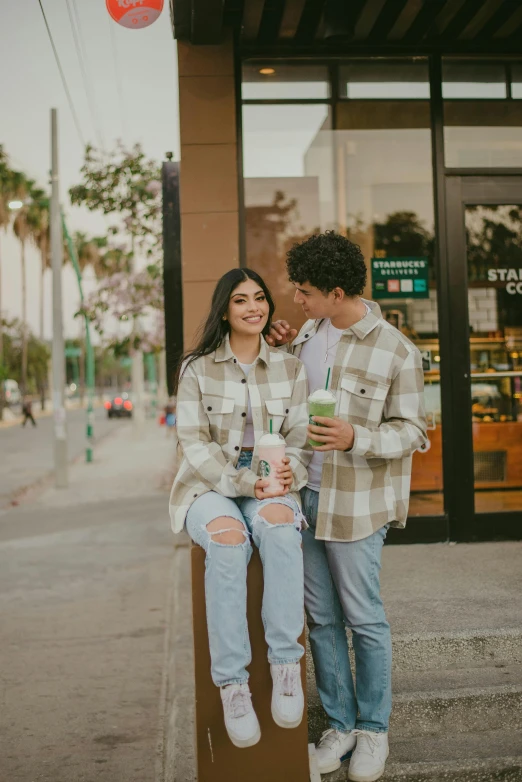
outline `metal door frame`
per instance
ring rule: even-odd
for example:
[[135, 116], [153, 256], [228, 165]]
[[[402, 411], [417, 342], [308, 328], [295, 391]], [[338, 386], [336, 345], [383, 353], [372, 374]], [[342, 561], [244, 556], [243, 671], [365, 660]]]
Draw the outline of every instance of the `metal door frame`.
[[447, 269], [446, 305], [443, 309], [446, 328], [452, 336], [442, 360], [446, 368], [445, 381], [451, 392], [452, 430], [449, 434], [455, 467], [445, 488], [451, 540], [462, 541], [505, 539], [522, 539], [522, 510], [479, 514], [475, 513], [474, 504], [473, 438], [472, 426], [467, 259], [465, 223], [465, 206], [470, 205], [522, 204], [522, 172], [506, 173], [479, 171], [468, 172], [460, 171], [448, 171], [446, 178], [446, 211]]

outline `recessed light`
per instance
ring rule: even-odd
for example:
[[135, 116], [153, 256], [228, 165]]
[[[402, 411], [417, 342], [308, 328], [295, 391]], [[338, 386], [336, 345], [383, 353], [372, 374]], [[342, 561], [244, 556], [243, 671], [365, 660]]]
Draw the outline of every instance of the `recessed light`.
[[272, 75], [275, 73], [275, 69], [274, 68], [266, 67], [265, 68], [261, 68], [259, 71], [260, 74], [265, 75]]

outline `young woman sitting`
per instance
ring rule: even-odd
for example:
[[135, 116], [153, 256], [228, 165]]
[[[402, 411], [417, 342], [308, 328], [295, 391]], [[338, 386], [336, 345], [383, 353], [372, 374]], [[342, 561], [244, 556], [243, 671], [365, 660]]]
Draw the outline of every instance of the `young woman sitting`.
[[[247, 668], [251, 661], [246, 612], [246, 575], [253, 544], [259, 549], [264, 571], [263, 619], [273, 682], [272, 715], [277, 724], [288, 729], [300, 725], [304, 706], [299, 661], [305, 651], [298, 640], [303, 630], [303, 566], [300, 529], [303, 521], [298, 490], [306, 484], [308, 453], [304, 452], [307, 436], [307, 381], [303, 365], [293, 356], [268, 346], [264, 337], [269, 331], [274, 305], [267, 286], [258, 274], [248, 269], [233, 269], [220, 278], [213, 295], [211, 307], [198, 346], [185, 356], [180, 368], [177, 392], [177, 432], [182, 458], [171, 492], [170, 511], [174, 532], [186, 529], [192, 540], [204, 548], [206, 555], [205, 589], [212, 679], [221, 692], [226, 729], [231, 740], [237, 747], [248, 747], [260, 741], [260, 726], [251, 701]], [[286, 456], [278, 473], [282, 488], [269, 492], [268, 481], [258, 476], [258, 440], [271, 429], [280, 433], [286, 441]]]

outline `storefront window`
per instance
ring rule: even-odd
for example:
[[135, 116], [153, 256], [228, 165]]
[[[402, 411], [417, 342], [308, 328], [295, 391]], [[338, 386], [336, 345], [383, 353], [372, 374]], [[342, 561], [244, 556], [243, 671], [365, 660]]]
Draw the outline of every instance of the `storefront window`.
[[445, 60], [443, 64], [443, 76], [442, 93], [444, 99], [507, 99], [506, 72], [506, 66], [502, 63], [478, 63], [473, 61]]
[[[303, 320], [301, 309], [293, 304], [293, 287], [288, 283], [285, 267], [286, 252], [292, 244], [328, 227], [335, 227], [333, 215], [333, 172], [332, 136], [329, 105], [323, 104], [285, 105], [247, 104], [243, 106], [244, 207], [247, 250], [247, 264], [266, 277], [276, 294], [277, 316], [300, 324]], [[314, 173], [310, 171], [311, 159], [315, 160]], [[315, 166], [321, 171], [321, 175], [316, 175]]]
[[[384, 316], [418, 345], [425, 355], [426, 400], [430, 423], [430, 450], [414, 455], [410, 515], [440, 515], [443, 511], [442, 452], [436, 276], [434, 265], [434, 218], [428, 72], [427, 61], [418, 58], [401, 62], [349, 63], [340, 67], [339, 74], [345, 100], [338, 101], [335, 108], [336, 128], [331, 125], [332, 107], [327, 104], [256, 104], [255, 98], [243, 104], [243, 150], [247, 265], [265, 275], [276, 295], [276, 317], [282, 317], [299, 326], [303, 321], [303, 313], [293, 302], [293, 287], [286, 282], [285, 255], [291, 245], [319, 231], [335, 229], [360, 245], [370, 270], [365, 295], [378, 301]], [[302, 96], [300, 90], [286, 96], [290, 101]], [[393, 269], [393, 274], [387, 277], [383, 272]]]
[[443, 72], [445, 163], [448, 168], [503, 168], [522, 167], [522, 103], [517, 100], [507, 100], [509, 75], [511, 73], [510, 89], [513, 97], [522, 97], [522, 85], [516, 81], [520, 74], [520, 65], [504, 63], [468, 63], [456, 61], [444, 61]]
[[242, 96], [244, 100], [257, 99], [324, 99], [329, 97], [329, 85], [328, 72], [326, 66], [318, 65], [290, 65], [260, 61], [245, 63], [243, 68]]
[[352, 99], [428, 99], [430, 94], [429, 88], [428, 65], [426, 59], [421, 59], [403, 62], [395, 60], [384, 60], [374, 59], [370, 61], [357, 61], [341, 66], [339, 79], [341, 97]]
[[511, 68], [511, 76], [512, 80], [511, 84], [512, 98], [515, 99], [522, 99], [522, 63], [514, 63]]

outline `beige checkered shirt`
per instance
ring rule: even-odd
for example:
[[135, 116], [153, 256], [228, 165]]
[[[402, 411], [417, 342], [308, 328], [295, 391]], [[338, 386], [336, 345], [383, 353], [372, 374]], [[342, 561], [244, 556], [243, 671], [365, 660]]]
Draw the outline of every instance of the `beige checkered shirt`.
[[[332, 541], [355, 541], [367, 537], [387, 523], [402, 528], [406, 523], [410, 488], [412, 453], [426, 441], [423, 370], [419, 351], [404, 335], [383, 319], [378, 304], [367, 301], [370, 310], [364, 318], [345, 330], [338, 345], [329, 388], [337, 395], [336, 415], [353, 425], [355, 436], [353, 448], [348, 452], [326, 451], [323, 465], [316, 532], [316, 538]], [[321, 321], [309, 320], [303, 327], [291, 347], [291, 352], [298, 357], [303, 344], [314, 336]]]
[[274, 433], [279, 432], [284, 436], [294, 476], [291, 495], [300, 503], [298, 491], [307, 481], [306, 467], [312, 453], [304, 450], [307, 437], [307, 377], [302, 363], [291, 354], [272, 348], [262, 339], [259, 355], [247, 378], [234, 357], [227, 337], [218, 349], [210, 355], [196, 359], [185, 368], [179, 385], [177, 401], [177, 434], [181, 460], [170, 495], [170, 515], [174, 532], [178, 532], [183, 528], [186, 516], [192, 502], [201, 495], [212, 490], [228, 497], [255, 496], [254, 489], [257, 479], [258, 455], [255, 447], [251, 469], [236, 469], [244, 434], [249, 392], [256, 443], [263, 433], [268, 431], [270, 418]]

